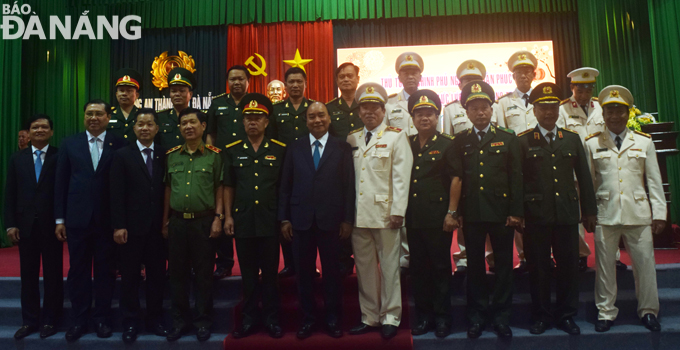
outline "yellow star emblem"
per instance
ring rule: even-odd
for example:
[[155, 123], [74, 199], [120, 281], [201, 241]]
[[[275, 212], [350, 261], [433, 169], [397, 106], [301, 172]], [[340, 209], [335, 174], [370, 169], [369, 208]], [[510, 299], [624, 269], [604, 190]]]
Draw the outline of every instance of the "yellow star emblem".
[[312, 59], [302, 59], [298, 49], [296, 49], [296, 53], [294, 59], [292, 60], [283, 60], [283, 62], [291, 66], [292, 67], [298, 67], [302, 69], [306, 72], [304, 65], [305, 65], [312, 61]]

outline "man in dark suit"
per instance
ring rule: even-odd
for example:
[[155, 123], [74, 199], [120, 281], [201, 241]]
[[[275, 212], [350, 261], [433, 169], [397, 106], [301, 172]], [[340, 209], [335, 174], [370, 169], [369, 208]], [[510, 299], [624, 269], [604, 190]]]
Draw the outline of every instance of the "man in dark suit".
[[121, 287], [120, 309], [123, 317], [124, 332], [122, 336], [125, 343], [133, 343], [137, 337], [140, 317], [139, 290], [139, 272], [141, 264], [145, 266], [146, 276], [147, 329], [159, 336], [167, 336], [162, 321], [163, 292], [165, 283], [165, 243], [161, 232], [163, 224], [162, 220], [163, 214], [165, 162], [165, 151], [161, 146], [154, 143], [154, 138], [159, 129], [158, 116], [153, 109], [145, 108], [139, 110], [132, 120], [136, 141], [114, 153], [110, 175], [111, 207], [111, 216], [114, 241], [120, 245], [120, 269], [122, 282]]
[[[54, 207], [54, 180], [57, 161], [57, 148], [48, 145], [53, 133], [53, 122], [47, 115], [37, 114], [28, 121], [28, 128], [32, 141], [31, 146], [14, 154], [9, 162], [6, 182], [4, 216], [8, 237], [14, 244], [18, 244], [20, 254], [21, 298], [23, 325], [13, 336], [17, 339], [21, 339], [38, 330], [38, 326], [42, 325], [40, 336], [46, 338], [56, 333], [56, 327], [63, 310], [63, 281], [62, 268], [63, 244], [57, 240], [54, 234], [55, 225], [53, 219]], [[43, 264], [44, 300], [41, 321], [39, 278], [41, 259]]]
[[281, 181], [278, 218], [282, 221], [281, 226], [282, 235], [288, 240], [292, 239], [293, 251], [299, 299], [304, 316], [302, 325], [297, 334], [298, 339], [308, 338], [316, 327], [315, 300], [313, 291], [313, 282], [316, 265], [316, 253], [318, 248], [323, 270], [324, 303], [326, 310], [326, 330], [330, 336], [337, 338], [342, 336], [341, 323], [341, 300], [342, 288], [339, 255], [342, 240], [348, 239], [351, 233], [355, 213], [354, 168], [351, 148], [346, 141], [329, 135], [330, 117], [326, 106], [319, 102], [312, 102], [307, 110], [306, 119], [310, 135], [294, 142], [287, 151]]
[[92, 303], [92, 292], [94, 286], [95, 304], [93, 316], [98, 337], [105, 338], [110, 337], [112, 333], [110, 325], [111, 305], [115, 280], [114, 261], [114, 245], [110, 220], [109, 175], [114, 151], [124, 146], [127, 142], [105, 131], [111, 117], [109, 104], [100, 99], [96, 99], [88, 102], [84, 107], [84, 123], [86, 132], [76, 134], [63, 140], [59, 152], [59, 161], [56, 172], [55, 193], [55, 202], [56, 236], [61, 241], [68, 241], [70, 268], [68, 274], [68, 293], [71, 300], [74, 324], [66, 333], [66, 339], [71, 342], [78, 339], [87, 331], [87, 316]]

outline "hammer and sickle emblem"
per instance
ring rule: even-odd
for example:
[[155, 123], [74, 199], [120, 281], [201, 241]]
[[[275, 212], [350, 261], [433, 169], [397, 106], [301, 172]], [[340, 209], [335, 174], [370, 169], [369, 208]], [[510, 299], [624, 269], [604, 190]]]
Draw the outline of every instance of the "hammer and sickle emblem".
[[245, 62], [244, 64], [246, 67], [250, 66], [254, 68], [255, 70], [256, 71], [250, 70], [248, 67], [248, 70], [251, 74], [252, 75], [262, 75], [267, 76], [267, 73], [265, 71], [266, 66], [266, 62], [264, 58], [260, 55], [258, 53], [254, 53], [255, 57], [256, 55], [262, 63], [261, 67], [254, 63], [254, 56], [250, 56]]

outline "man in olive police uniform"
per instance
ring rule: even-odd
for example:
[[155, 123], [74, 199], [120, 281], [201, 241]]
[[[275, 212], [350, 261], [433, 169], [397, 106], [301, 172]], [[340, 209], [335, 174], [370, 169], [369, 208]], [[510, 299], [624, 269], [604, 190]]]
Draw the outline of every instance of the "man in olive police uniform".
[[[169, 264], [173, 327], [167, 336], [169, 341], [176, 341], [191, 328], [192, 323], [197, 329], [197, 337], [200, 342], [210, 338], [210, 328], [212, 324], [212, 298], [215, 239], [224, 233], [222, 222], [223, 216], [222, 184], [223, 163], [220, 149], [203, 143], [202, 139], [206, 124], [206, 115], [199, 110], [187, 107], [179, 115], [180, 128], [183, 138], [186, 142], [167, 151], [167, 167], [164, 216], [165, 226], [162, 231], [169, 241]], [[190, 268], [195, 272], [196, 317], [192, 317], [189, 298]]]
[[136, 139], [134, 131], [134, 118], [138, 109], [135, 104], [136, 101], [139, 97], [139, 92], [141, 88], [142, 77], [140, 73], [133, 69], [126, 68], [118, 70], [115, 75], [116, 98], [119, 106], [113, 109], [107, 131], [111, 132], [118, 137], [126, 139], [130, 143], [134, 143]]
[[[289, 144], [309, 133], [306, 122], [306, 112], [308, 107], [314, 100], [308, 99], [304, 96], [307, 85], [307, 75], [305, 71], [298, 67], [291, 67], [286, 71], [284, 80], [286, 91], [289, 97], [285, 100], [277, 102], [273, 106], [273, 111], [269, 117], [270, 120], [267, 129], [266, 136], [280, 141], [285, 144]], [[284, 260], [284, 269], [280, 270], [281, 277], [289, 277], [295, 275], [292, 247], [290, 241], [282, 240], [281, 247]]]
[[169, 109], [163, 110], [158, 112], [160, 127], [159, 133], [157, 135], [157, 141], [166, 149], [171, 149], [184, 143], [180, 130], [180, 124], [178, 120], [178, 116], [182, 110], [189, 107], [191, 99], [196, 82], [193, 73], [184, 68], [179, 67], [171, 70], [168, 74], [167, 78], [170, 97], [173, 107]]
[[[236, 65], [228, 69], [227, 74], [227, 81], [230, 93], [220, 95], [213, 98], [212, 103], [207, 112], [208, 122], [208, 134], [207, 143], [215, 146], [224, 151], [227, 145], [232, 143], [245, 137], [245, 132], [242, 119], [241, 110], [238, 106], [241, 100], [248, 91], [250, 75], [249, 71], [244, 66]], [[214, 277], [219, 279], [231, 275], [231, 271], [234, 265], [233, 250], [233, 241], [232, 237], [225, 235], [220, 237], [217, 249], [216, 269], [214, 273]]]
[[[572, 335], [580, 334], [580, 328], [571, 318], [577, 314], [579, 302], [579, 276], [578, 229], [581, 213], [588, 231], [594, 232], [597, 210], [588, 163], [581, 140], [576, 132], [555, 126], [559, 117], [560, 89], [554, 83], [541, 83], [534, 88], [530, 97], [538, 123], [536, 127], [519, 134], [523, 163], [525, 227], [524, 241], [530, 280], [534, 323], [529, 332], [541, 335], [554, 320], [559, 328]], [[557, 299], [555, 311], [551, 313], [551, 247], [556, 263], [556, 289]], [[578, 189], [573, 181], [575, 173]]]
[[450, 292], [451, 260], [449, 256], [453, 230], [458, 226], [456, 211], [461, 189], [461, 182], [458, 176], [452, 181], [454, 165], [447, 162], [446, 153], [452, 150], [452, 136], [437, 132], [438, 118], [441, 108], [441, 104], [438, 94], [431, 90], [419, 90], [409, 97], [409, 108], [418, 134], [409, 137], [414, 161], [411, 175], [409, 201], [405, 218], [411, 255], [410, 266], [417, 317], [417, 324], [412, 330], [413, 336], [427, 333], [430, 329], [435, 328], [437, 337], [444, 337], [450, 333], [451, 320], [450, 309]]
[[[490, 124], [494, 99], [494, 92], [491, 86], [481, 81], [475, 81], [465, 86], [461, 95], [461, 101], [473, 125], [472, 129], [455, 136], [451, 160], [456, 166], [456, 173], [463, 178], [464, 188], [459, 208], [463, 217], [465, 239], [468, 256], [467, 287], [467, 316], [469, 323], [468, 338], [476, 338], [480, 336], [487, 322], [492, 321], [495, 330], [500, 337], [512, 337], [512, 332], [508, 325], [511, 311], [513, 283], [512, 265], [513, 253], [512, 245], [514, 228], [520, 226], [523, 213], [523, 189], [519, 141], [513, 132]], [[488, 233], [495, 254], [496, 279], [490, 300], [487, 286], [485, 262], [485, 242]]]
[[[277, 339], [284, 335], [278, 323], [279, 302], [277, 269], [279, 262], [279, 226], [277, 220], [277, 206], [280, 171], [286, 150], [285, 145], [279, 141], [267, 138], [264, 134], [269, 121], [268, 115], [272, 109], [271, 101], [264, 95], [257, 93], [251, 93], [242, 98], [239, 108], [243, 114], [243, 123], [248, 137], [227, 145], [224, 169], [224, 194], [226, 218], [224, 228], [227, 235], [235, 237], [236, 244], [243, 281], [243, 306], [241, 324], [233, 332], [234, 338], [242, 338], [254, 333], [259, 322], [263, 322], [270, 336]], [[263, 310], [259, 311], [258, 291], [261, 291]], [[259, 283], [259, 270], [262, 275]]]

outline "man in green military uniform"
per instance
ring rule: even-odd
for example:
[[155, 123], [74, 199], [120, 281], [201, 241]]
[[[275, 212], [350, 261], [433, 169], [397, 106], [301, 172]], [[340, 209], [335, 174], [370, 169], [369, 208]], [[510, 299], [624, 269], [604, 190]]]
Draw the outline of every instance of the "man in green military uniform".
[[[235, 65], [228, 69], [227, 74], [227, 81], [230, 93], [220, 95], [214, 98], [210, 107], [207, 112], [208, 122], [208, 130], [207, 143], [215, 146], [224, 151], [227, 145], [246, 137], [242, 119], [241, 110], [238, 106], [241, 100], [248, 90], [249, 84], [250, 74], [246, 67], [239, 65]], [[225, 235], [220, 237], [220, 241], [217, 247], [216, 269], [214, 273], [214, 277], [220, 279], [230, 275], [234, 265], [233, 250], [233, 239], [229, 236]]]
[[[248, 137], [227, 145], [224, 168], [224, 204], [226, 216], [224, 227], [226, 234], [235, 238], [243, 282], [243, 304], [241, 325], [233, 331], [234, 338], [242, 338], [254, 333], [258, 324], [263, 322], [271, 338], [280, 338], [284, 333], [278, 323], [279, 302], [277, 269], [279, 261], [279, 241], [277, 215], [279, 178], [285, 152], [285, 143], [265, 137], [265, 130], [269, 122], [268, 115], [273, 108], [270, 100], [262, 94], [252, 93], [245, 96], [239, 105], [244, 117], [243, 122]], [[258, 290], [262, 293], [262, 313], [258, 309]], [[261, 271], [261, 282], [259, 282], [259, 271]]]
[[[273, 111], [269, 116], [269, 124], [267, 128], [267, 137], [279, 140], [284, 144], [288, 144], [309, 133], [306, 122], [306, 112], [308, 107], [314, 100], [305, 98], [304, 94], [306, 89], [307, 80], [307, 76], [304, 70], [298, 67], [291, 67], [285, 73], [284, 84], [289, 97], [285, 100], [278, 102], [273, 105]], [[281, 277], [289, 277], [295, 275], [293, 256], [291, 242], [282, 239], [281, 246], [284, 262], [284, 269], [281, 270]]]
[[[491, 321], [499, 337], [512, 337], [512, 332], [509, 325], [512, 302], [513, 278], [512, 268], [513, 260], [513, 239], [515, 227], [520, 227], [523, 210], [522, 174], [519, 141], [512, 131], [491, 125], [492, 107], [495, 95], [492, 86], [482, 81], [475, 81], [464, 86], [461, 95], [461, 102], [473, 127], [456, 135], [454, 142], [453, 161], [456, 167], [456, 174], [462, 175], [464, 187], [461, 202], [458, 206], [463, 217], [464, 236], [468, 253], [467, 314], [469, 325], [468, 338], [479, 338], [487, 322]], [[490, 299], [487, 284], [485, 262], [485, 242], [488, 233], [495, 256], [496, 278]]]
[[111, 114], [111, 119], [108, 126], [107, 131], [111, 132], [118, 137], [126, 139], [129, 143], [133, 143], [137, 140], [134, 131], [134, 122], [133, 120], [138, 109], [135, 105], [135, 103], [139, 97], [139, 92], [141, 88], [142, 75], [134, 69], [124, 68], [115, 73], [116, 98], [119, 106], [114, 108]]
[[[218, 148], [203, 143], [202, 139], [206, 124], [206, 115], [199, 110], [187, 107], [179, 115], [180, 130], [185, 143], [168, 150], [164, 216], [165, 225], [162, 232], [169, 240], [169, 265], [173, 327], [167, 336], [169, 341], [176, 341], [191, 328], [191, 324], [197, 328], [197, 337], [199, 341], [207, 340], [210, 336], [213, 304], [212, 299], [213, 277], [212, 278], [215, 256], [215, 241], [223, 232], [222, 226], [223, 212], [223, 194], [222, 185], [223, 161]], [[192, 318], [189, 299], [190, 271], [193, 267], [195, 275], [196, 316]]]
[[[560, 111], [560, 88], [552, 83], [543, 83], [536, 86], [530, 94], [529, 101], [533, 106], [538, 123], [536, 127], [519, 134], [523, 163], [525, 228], [524, 233], [525, 251], [530, 278], [533, 317], [535, 322], [529, 331], [534, 334], [542, 334], [554, 320], [559, 328], [572, 335], [580, 334], [579, 326], [571, 318], [577, 314], [579, 302], [579, 237], [578, 226], [582, 212], [584, 226], [588, 232], [594, 232], [597, 212], [597, 206], [590, 171], [581, 139], [576, 131], [556, 127]], [[556, 263], [556, 287], [557, 295], [555, 312], [551, 312], [551, 247]], [[578, 190], [575, 185], [573, 173], [577, 176]]]
[[454, 177], [453, 164], [447, 162], [447, 153], [452, 151], [452, 136], [436, 132], [442, 103], [437, 93], [431, 90], [418, 90], [409, 97], [408, 106], [417, 134], [409, 137], [414, 159], [410, 183], [409, 200], [405, 219], [408, 243], [410, 250], [410, 267], [417, 318], [416, 326], [412, 330], [412, 335], [423, 335], [434, 327], [436, 337], [446, 337], [450, 332], [451, 323], [450, 308], [450, 292], [451, 260], [449, 256], [453, 232], [459, 225], [456, 214], [461, 188], [461, 177]]
[[160, 126], [160, 130], [157, 136], [157, 140], [165, 149], [171, 149], [184, 143], [180, 130], [180, 125], [178, 119], [180, 112], [189, 106], [193, 93], [193, 88], [197, 85], [193, 73], [184, 68], [179, 67], [173, 69], [169, 72], [167, 77], [170, 94], [170, 98], [174, 108], [163, 110], [158, 112]]
[[338, 67], [335, 72], [336, 79], [336, 83], [341, 92], [341, 96], [330, 101], [326, 105], [331, 118], [331, 125], [329, 131], [331, 135], [345, 140], [350, 131], [363, 127], [363, 123], [359, 117], [358, 108], [359, 110], [359, 104], [355, 102], [355, 94], [360, 80], [359, 75], [359, 67], [350, 62], [345, 62]]

